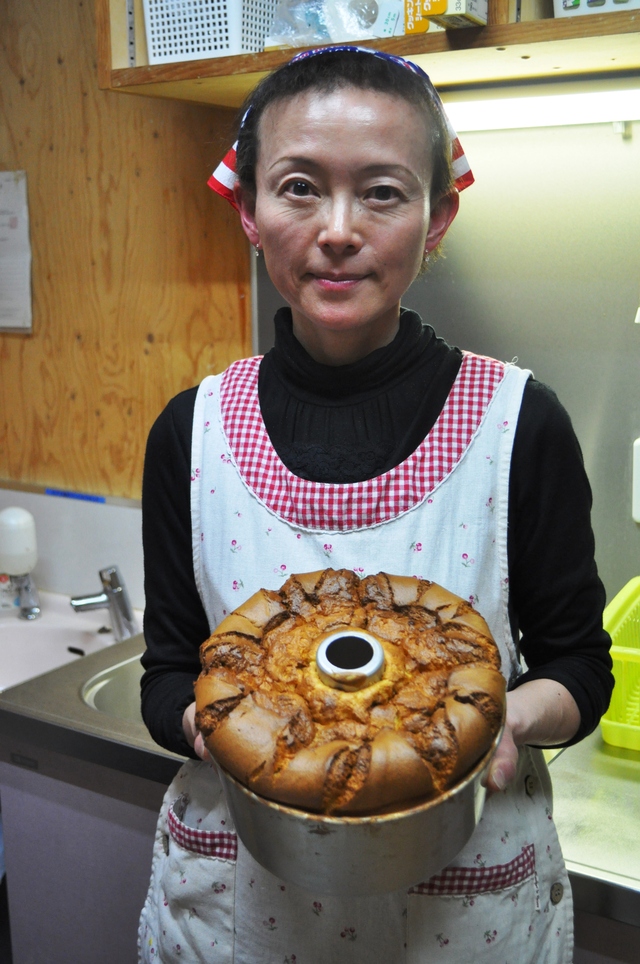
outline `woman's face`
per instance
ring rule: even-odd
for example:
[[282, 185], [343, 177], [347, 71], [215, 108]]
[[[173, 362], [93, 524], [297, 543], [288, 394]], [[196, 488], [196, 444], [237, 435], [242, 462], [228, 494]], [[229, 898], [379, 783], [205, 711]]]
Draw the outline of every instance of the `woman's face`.
[[262, 248], [271, 280], [292, 309], [294, 333], [315, 359], [338, 365], [354, 360], [391, 341], [398, 327], [400, 299], [419, 271], [425, 252], [437, 246], [457, 210], [457, 194], [441, 200], [431, 212], [429, 197], [431, 170], [424, 119], [412, 105], [400, 97], [348, 87], [329, 93], [314, 91], [270, 105], [261, 119], [255, 198], [237, 190], [243, 225], [251, 243]]

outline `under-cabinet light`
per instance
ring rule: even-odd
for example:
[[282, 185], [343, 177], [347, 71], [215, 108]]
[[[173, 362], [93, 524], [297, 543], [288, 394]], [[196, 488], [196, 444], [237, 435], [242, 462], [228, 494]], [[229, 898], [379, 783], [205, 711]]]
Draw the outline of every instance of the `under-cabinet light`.
[[590, 124], [640, 120], [640, 87], [633, 89], [594, 91], [574, 93], [550, 93], [539, 96], [534, 95], [499, 97], [489, 99], [450, 99], [445, 96], [446, 110], [457, 132]]

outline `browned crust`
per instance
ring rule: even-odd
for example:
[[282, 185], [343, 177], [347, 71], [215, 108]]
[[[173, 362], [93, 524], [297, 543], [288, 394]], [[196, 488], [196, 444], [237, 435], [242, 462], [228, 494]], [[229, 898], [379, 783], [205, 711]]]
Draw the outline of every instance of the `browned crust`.
[[[325, 570], [291, 576], [279, 592], [260, 590], [227, 617], [201, 647], [202, 672], [196, 684], [196, 722], [213, 757], [242, 783], [263, 796], [312, 811], [353, 814], [381, 811], [439, 794], [459, 782], [491, 746], [504, 718], [505, 690], [498, 649], [483, 618], [468, 602], [430, 581], [381, 573], [361, 580], [350, 570]], [[385, 650], [386, 663], [384, 679], [354, 694], [326, 687], [315, 672], [315, 651], [326, 632], [356, 626], [372, 631]]]

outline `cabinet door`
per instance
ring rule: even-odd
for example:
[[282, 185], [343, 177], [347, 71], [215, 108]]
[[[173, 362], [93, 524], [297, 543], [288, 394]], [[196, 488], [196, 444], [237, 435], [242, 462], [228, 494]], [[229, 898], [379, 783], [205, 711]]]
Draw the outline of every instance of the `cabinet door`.
[[128, 803], [0, 762], [0, 790], [6, 854], [13, 964], [59, 964], [63, 962], [102, 964], [137, 964], [137, 924], [148, 886], [157, 811]]

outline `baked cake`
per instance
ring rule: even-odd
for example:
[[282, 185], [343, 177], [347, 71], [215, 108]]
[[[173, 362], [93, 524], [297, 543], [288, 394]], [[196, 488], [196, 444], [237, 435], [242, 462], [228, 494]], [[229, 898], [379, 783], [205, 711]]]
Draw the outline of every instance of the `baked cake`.
[[[279, 591], [260, 590], [225, 619], [201, 648], [202, 672], [195, 684], [197, 723], [213, 759], [248, 788], [266, 798], [317, 813], [356, 815], [389, 811], [434, 798], [456, 785], [489, 750], [505, 718], [505, 682], [500, 670], [500, 655], [486, 622], [468, 602], [430, 581], [381, 573], [361, 579], [350, 570], [327, 570], [290, 576]], [[383, 668], [371, 677], [337, 666], [335, 680], [321, 671], [315, 659], [323, 642], [337, 641], [355, 652], [368, 641], [381, 656]]]

